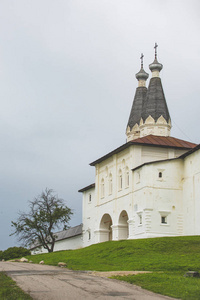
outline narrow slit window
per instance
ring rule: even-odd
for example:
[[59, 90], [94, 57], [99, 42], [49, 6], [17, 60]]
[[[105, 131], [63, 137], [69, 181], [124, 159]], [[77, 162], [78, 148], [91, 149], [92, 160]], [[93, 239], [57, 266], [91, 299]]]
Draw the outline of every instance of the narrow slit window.
[[104, 179], [102, 179], [101, 182], [101, 198], [104, 198], [105, 194], [105, 188]]
[[122, 175], [120, 175], [120, 189], [122, 189]]
[[113, 194], [112, 193], [113, 187], [112, 177], [112, 174], [110, 174], [109, 177], [109, 195]]
[[139, 215], [139, 223], [141, 226], [142, 222], [142, 215]]
[[120, 169], [119, 174], [119, 190], [122, 190], [123, 181], [122, 176], [122, 172]]
[[161, 216], [161, 223], [163, 224], [167, 224], [167, 217], [165, 216]]
[[126, 178], [125, 183], [126, 181], [126, 187], [129, 187], [129, 170], [127, 166], [126, 168]]
[[91, 194], [89, 194], [89, 204], [91, 202], [92, 198]]
[[159, 172], [158, 177], [161, 178], [162, 178], [162, 172]]

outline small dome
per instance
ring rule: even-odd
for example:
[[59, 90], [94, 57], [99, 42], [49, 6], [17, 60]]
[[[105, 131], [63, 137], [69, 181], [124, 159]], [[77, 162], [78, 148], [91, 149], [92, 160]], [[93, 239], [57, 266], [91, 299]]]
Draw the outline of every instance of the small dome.
[[152, 71], [157, 70], [160, 72], [162, 70], [163, 66], [163, 65], [158, 62], [156, 57], [153, 63], [149, 65], [149, 69]]
[[140, 71], [135, 75], [137, 80], [139, 81], [140, 80], [145, 80], [146, 82], [147, 78], [148, 80], [149, 74], [144, 71], [143, 67], [141, 67]]

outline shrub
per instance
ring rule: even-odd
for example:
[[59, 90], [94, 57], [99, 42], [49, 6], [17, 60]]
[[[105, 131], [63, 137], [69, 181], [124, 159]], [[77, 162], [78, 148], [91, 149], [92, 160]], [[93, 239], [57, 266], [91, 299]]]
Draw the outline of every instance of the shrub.
[[[11, 247], [6, 250], [2, 252], [2, 257], [1, 259], [9, 260], [10, 259], [19, 258], [23, 256], [30, 255], [30, 250], [27, 249], [22, 247]], [[0, 254], [1, 256], [1, 252]]]

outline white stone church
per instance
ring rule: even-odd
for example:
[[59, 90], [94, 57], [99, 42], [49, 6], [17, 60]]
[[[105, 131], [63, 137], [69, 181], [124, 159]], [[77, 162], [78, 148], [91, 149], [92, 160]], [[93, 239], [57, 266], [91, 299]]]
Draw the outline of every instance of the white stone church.
[[171, 121], [160, 77], [160, 72], [164, 66], [157, 61], [157, 44], [155, 50], [155, 59], [149, 66], [152, 73], [148, 88], [145, 86], [149, 75], [143, 70], [143, 54], [141, 58], [141, 69], [136, 75], [138, 83], [126, 131], [127, 143], [89, 164], [95, 167], [96, 174], [94, 183], [80, 190], [83, 194], [83, 247], [96, 243], [113, 240], [147, 238], [154, 237], [189, 235], [200, 235], [200, 229], [200, 145], [170, 137]]
[[[90, 165], [95, 167], [96, 173], [95, 182], [86, 187], [79, 190], [83, 195], [83, 222], [82, 229], [77, 236], [62, 240], [62, 245], [56, 249], [72, 249], [88, 246], [92, 244], [112, 240], [131, 239], [186, 235], [200, 235], [200, 145], [175, 138], [170, 136], [171, 121], [160, 77], [160, 72], [164, 66], [157, 61], [157, 44], [155, 50], [155, 59], [149, 66], [152, 75], [147, 89], [146, 82], [149, 75], [143, 70], [143, 54], [141, 58], [141, 69], [136, 75], [138, 82], [126, 130], [127, 142], [113, 151], [94, 161]], [[72, 240], [75, 246], [70, 245]]]

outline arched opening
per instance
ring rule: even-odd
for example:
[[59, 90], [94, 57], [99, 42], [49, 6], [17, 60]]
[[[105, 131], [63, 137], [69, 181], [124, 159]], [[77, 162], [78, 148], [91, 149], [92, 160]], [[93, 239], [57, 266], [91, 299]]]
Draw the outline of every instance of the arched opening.
[[126, 211], [124, 210], [123, 210], [120, 215], [119, 217], [118, 226], [118, 238], [119, 240], [123, 239], [127, 239], [129, 235], [128, 228], [128, 215]]
[[104, 214], [101, 220], [100, 225], [100, 242], [108, 241], [112, 240], [112, 223], [113, 225], [111, 217], [109, 214]]

